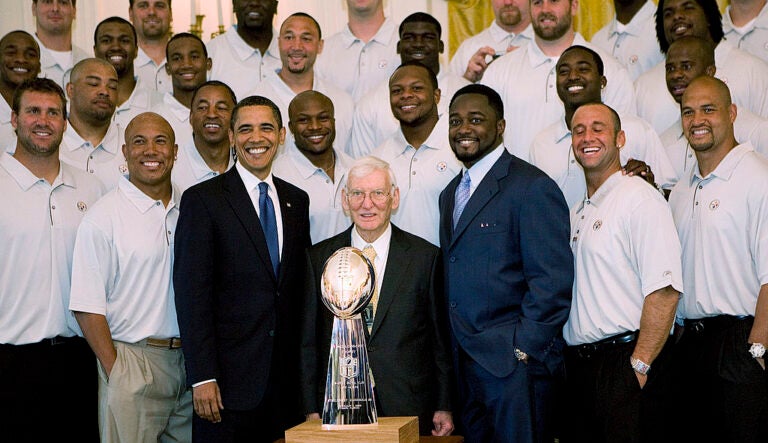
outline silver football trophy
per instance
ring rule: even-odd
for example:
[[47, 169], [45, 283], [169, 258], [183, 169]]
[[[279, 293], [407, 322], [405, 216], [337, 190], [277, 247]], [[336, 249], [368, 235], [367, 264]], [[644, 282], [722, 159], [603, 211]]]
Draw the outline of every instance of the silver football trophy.
[[369, 367], [363, 322], [361, 314], [373, 295], [375, 286], [375, 275], [372, 263], [364, 257], [360, 250], [352, 247], [346, 247], [338, 250], [329, 257], [324, 266], [321, 284], [322, 300], [325, 305], [334, 315], [334, 319], [328, 366], [322, 422], [323, 428], [331, 429], [353, 425], [369, 425], [378, 423], [374, 397], [372, 376]]

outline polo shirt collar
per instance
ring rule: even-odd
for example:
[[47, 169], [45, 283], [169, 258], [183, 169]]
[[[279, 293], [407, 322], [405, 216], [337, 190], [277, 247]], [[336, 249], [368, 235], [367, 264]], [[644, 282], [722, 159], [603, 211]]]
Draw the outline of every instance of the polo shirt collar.
[[133, 105], [146, 109], [150, 109], [152, 104], [151, 99], [151, 91], [143, 86], [141, 79], [137, 77], [134, 89], [128, 99], [116, 109], [115, 114], [129, 110]]
[[[4, 168], [23, 191], [27, 191], [36, 184], [45, 180], [36, 176], [28, 169], [9, 153], [2, 152], [0, 155], [0, 167]], [[54, 188], [60, 185], [76, 188], [76, 183], [73, 174], [60, 163], [59, 172], [51, 185]]]
[[588, 201], [591, 206], [598, 207], [609, 193], [620, 184], [625, 177], [620, 170], [612, 174], [597, 190], [590, 198], [585, 197], [579, 204], [576, 211], [577, 213], [583, 210]]
[[[447, 133], [447, 128], [441, 128], [441, 126], [446, 126], [447, 116], [441, 116], [439, 118], [427, 139], [423, 142], [419, 149], [433, 149], [440, 150], [445, 141], [444, 138]], [[406, 140], [401, 128], [398, 128], [398, 130], [395, 134], [395, 140], [398, 146], [402, 146], [402, 149], [398, 151], [398, 155], [403, 155], [409, 148], [414, 150], [414, 147]]]
[[183, 122], [188, 121], [190, 113], [190, 109], [189, 109], [178, 101], [171, 92], [166, 92], [163, 96], [163, 100], [170, 110], [178, 120]]
[[495, 42], [500, 43], [504, 41], [508, 36], [512, 35], [513, 37], [518, 35], [525, 36], [532, 40], [533, 38], [533, 32], [532, 27], [530, 24], [521, 32], [517, 34], [509, 32], [500, 27], [496, 21], [494, 20], [488, 29], [492, 38]]
[[710, 177], [716, 177], [726, 181], [730, 180], [736, 168], [746, 154], [755, 150], [750, 142], [746, 142], [738, 145], [731, 150], [721, 161], [718, 165], [707, 177], [703, 177], [700, 175], [699, 168], [693, 168], [690, 183], [692, 185], [697, 181], [704, 180]]
[[[644, 5], [640, 8], [630, 21], [630, 22], [624, 25], [624, 33], [631, 35], [640, 36], [648, 32], [646, 25], [648, 19], [650, 19], [655, 13], [656, 7], [652, 1], [646, 1]], [[609, 36], [612, 36], [618, 33], [617, 27], [618, 21], [614, 15], [614, 19], [609, 22], [608, 27]]]
[[[113, 120], [112, 120], [104, 137], [97, 147], [99, 147], [112, 154], [116, 155], [120, 149], [119, 136], [119, 125]], [[69, 121], [63, 137], [64, 144], [69, 151], [74, 151], [84, 146], [87, 142], [79, 135]]]
[[12, 109], [5, 100], [0, 100], [0, 124], [10, 124], [11, 120]]
[[166, 61], [165, 59], [158, 65], [156, 65], [153, 59], [151, 59], [141, 47], [138, 47], [137, 56], [134, 62], [134, 66], [137, 68], [142, 67], [146, 65], [150, 65], [158, 67], [165, 65]]
[[64, 71], [65, 67], [60, 66], [54, 57], [50, 53], [51, 50], [44, 46], [40, 40], [35, 32], [31, 33], [33, 37], [37, 43], [40, 49], [40, 53], [41, 73], [45, 70], [53, 67], [58, 66]]
[[[205, 162], [194, 143], [194, 138], [183, 148], [186, 150], [186, 154], [189, 156], [192, 172], [197, 182], [199, 182], [211, 174], [212, 170]], [[227, 170], [231, 169], [234, 165], [234, 159], [231, 150], [228, 161]]]
[[[394, 23], [390, 18], [386, 18], [379, 29], [370, 41], [379, 43], [386, 46], [389, 45], [393, 38], [395, 38], [397, 33]], [[353, 45], [357, 41], [362, 41], [357, 37], [355, 36], [349, 28], [349, 23], [343, 29], [340, 35], [345, 48], [346, 49]]]
[[279, 50], [277, 40], [278, 31], [273, 28], [273, 37], [265, 54], [261, 54], [259, 49], [254, 48], [246, 43], [239, 35], [237, 32], [237, 25], [232, 25], [228, 31], [224, 35], [233, 50], [239, 59], [243, 61], [247, 59], [255, 53], [257, 53], [263, 57], [268, 54], [275, 56], [275, 54], [279, 60]]
[[565, 118], [561, 118], [557, 123], [557, 129], [555, 133], [556, 138], [556, 142], [559, 143], [567, 137], [571, 136], [571, 132], [566, 125]]
[[[123, 194], [136, 208], [140, 213], [144, 214], [157, 205], [158, 200], [153, 199], [138, 188], [134, 184], [130, 182], [127, 176], [120, 176], [117, 187]], [[168, 204], [165, 208], [166, 211], [172, 209], [175, 205], [176, 198], [175, 189], [172, 188], [172, 194]]]

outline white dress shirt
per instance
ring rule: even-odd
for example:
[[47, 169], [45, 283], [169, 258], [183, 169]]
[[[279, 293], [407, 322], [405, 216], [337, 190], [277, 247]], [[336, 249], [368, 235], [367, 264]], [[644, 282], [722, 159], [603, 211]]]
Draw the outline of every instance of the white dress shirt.
[[256, 212], [259, 217], [261, 217], [259, 202], [260, 192], [259, 185], [262, 181], [268, 184], [268, 194], [273, 203], [275, 213], [280, 255], [283, 247], [283, 225], [282, 216], [279, 198], [273, 182], [273, 175], [271, 172], [263, 181], [245, 169], [241, 163], [237, 162], [235, 166], [244, 184]]
[[383, 281], [386, 270], [389, 248], [391, 240], [392, 230], [391, 224], [388, 224], [384, 232], [372, 243], [368, 243], [361, 237], [356, 228], [352, 229], [351, 240], [351, 246], [356, 248], [362, 251], [366, 246], [371, 245], [374, 249], [376, 253], [376, 257], [374, 261], [374, 265], [376, 274], [376, 285], [378, 293], [380, 294]]

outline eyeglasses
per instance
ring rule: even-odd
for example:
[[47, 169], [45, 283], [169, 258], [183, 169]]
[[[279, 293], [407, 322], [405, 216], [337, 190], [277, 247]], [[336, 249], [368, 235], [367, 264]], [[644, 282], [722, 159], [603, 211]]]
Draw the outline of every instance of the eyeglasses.
[[352, 190], [346, 193], [348, 200], [351, 204], [358, 205], [362, 204], [367, 196], [370, 198], [373, 203], [377, 204], [381, 204], [386, 202], [391, 195], [391, 193], [386, 192], [383, 190], [375, 190], [368, 192], [361, 191], [357, 190]]

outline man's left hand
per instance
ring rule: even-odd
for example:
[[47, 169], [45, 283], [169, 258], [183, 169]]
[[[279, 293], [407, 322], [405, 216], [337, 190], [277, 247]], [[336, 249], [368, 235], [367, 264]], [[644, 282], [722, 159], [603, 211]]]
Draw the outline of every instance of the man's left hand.
[[643, 374], [641, 374], [635, 371], [635, 376], [637, 377], [640, 388], [643, 389], [647, 381], [648, 376]]
[[433, 416], [433, 422], [434, 428], [432, 431], [432, 436], [447, 436], [451, 434], [454, 429], [454, 425], [452, 417], [452, 413], [448, 411], [436, 411]]

